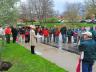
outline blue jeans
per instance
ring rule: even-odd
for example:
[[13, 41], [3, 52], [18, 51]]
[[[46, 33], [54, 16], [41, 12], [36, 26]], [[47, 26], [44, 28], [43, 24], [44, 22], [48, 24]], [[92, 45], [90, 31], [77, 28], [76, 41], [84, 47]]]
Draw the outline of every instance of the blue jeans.
[[46, 45], [49, 41], [49, 37], [44, 37], [44, 43], [46, 43]]
[[56, 36], [55, 39], [55, 43], [57, 43], [58, 45], [59, 41], [59, 36]]
[[82, 72], [92, 72], [92, 70], [93, 64], [82, 62]]
[[66, 34], [62, 34], [62, 39], [63, 43], [66, 43]]

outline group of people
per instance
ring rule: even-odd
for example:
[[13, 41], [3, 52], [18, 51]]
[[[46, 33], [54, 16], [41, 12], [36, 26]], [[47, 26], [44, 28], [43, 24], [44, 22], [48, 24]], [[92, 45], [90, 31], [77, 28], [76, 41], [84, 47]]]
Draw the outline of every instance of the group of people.
[[[50, 28], [49, 29], [45, 27], [42, 27], [38, 26], [33, 29], [34, 35], [34, 40], [32, 39], [33, 41], [37, 41], [38, 43], [38, 40], [37, 40], [40, 35], [40, 38], [41, 42], [48, 43], [53, 42], [57, 44], [58, 44], [58, 43], [60, 39], [59, 38], [61, 34], [62, 39], [62, 43], [76, 43], [78, 44], [78, 48], [81, 54], [80, 55], [80, 61], [82, 61], [82, 72], [92, 72], [92, 68], [96, 59], [96, 27], [86, 27], [75, 29], [68, 29], [64, 26], [63, 25], [60, 29], [60, 27], [56, 27]], [[25, 32], [25, 41], [27, 36], [28, 37], [32, 35], [26, 36], [26, 34], [30, 34], [31, 33], [26, 33], [27, 31], [30, 31], [30, 30], [29, 28], [26, 32], [26, 29]], [[44, 39], [41, 38], [43, 37]]]
[[4, 40], [6, 39], [6, 43], [10, 43], [10, 39], [12, 34], [13, 42], [14, 44], [16, 42], [17, 34], [18, 36], [18, 31], [16, 27], [17, 26], [9, 27], [11, 26], [6, 26], [4, 29], [1, 25], [0, 28], [0, 39], [1, 37], [3, 41]]
[[[64, 26], [60, 27], [57, 27], [55, 26], [51, 28], [48, 28], [40, 26], [35, 26], [37, 27], [31, 27], [31, 30], [30, 27], [20, 28], [22, 33], [20, 34], [24, 36], [25, 36], [25, 43], [31, 42], [31, 44], [33, 44], [32, 46], [34, 46], [34, 44], [33, 42], [36, 42], [34, 41], [38, 42], [38, 37], [40, 40], [40, 42], [47, 43], [53, 43], [51, 42], [58, 44], [60, 42], [60, 35], [62, 40], [61, 41], [63, 43], [76, 43], [78, 44], [78, 48], [80, 52], [80, 61], [82, 61], [82, 72], [92, 72], [92, 68], [96, 59], [96, 27], [85, 27], [74, 29], [68, 28]], [[32, 38], [30, 37], [33, 36]]]
[[[96, 27], [86, 27], [78, 28], [74, 29], [65, 27], [66, 26], [57, 27], [55, 26], [51, 28], [42, 27], [38, 26], [37, 28], [36, 26], [35, 33], [38, 37], [39, 34], [41, 37], [41, 42], [47, 43], [51, 43], [52, 42], [58, 44], [61, 40], [62, 42], [63, 43], [78, 43], [78, 41], [82, 39], [82, 32], [89, 31], [93, 32], [92, 33], [92, 38], [95, 39], [96, 39]], [[61, 36], [61, 39], [60, 38]]]
[[52, 43], [50, 42], [58, 44], [60, 41], [60, 35], [62, 39], [61, 42], [64, 43], [76, 43], [78, 44], [78, 48], [81, 53], [80, 59], [82, 62], [82, 72], [92, 72], [92, 68], [94, 63], [96, 59], [96, 27], [85, 27], [74, 29], [68, 28], [64, 26], [60, 27], [56, 27], [56, 26], [49, 28], [48, 28], [41, 26], [35, 26], [32, 25], [28, 26], [21, 27], [11, 26], [13, 27], [7, 26], [3, 29], [2, 25], [1, 27], [0, 25], [0, 37], [4, 40], [6, 37], [6, 42], [9, 43], [10, 43], [10, 39], [12, 35], [13, 41], [14, 44], [16, 41], [20, 41], [26, 43], [30, 43], [30, 45], [33, 49], [35, 46], [36, 42], [38, 42], [38, 37], [40, 40], [40, 42], [47, 43]]
[[[31, 30], [35, 30], [34, 29], [35, 28], [27, 26], [21, 27], [16, 27], [16, 25], [12, 26], [6, 26], [4, 29], [1, 25], [0, 28], [0, 37], [4, 40], [6, 40], [6, 43], [10, 43], [11, 38], [12, 39], [14, 44], [17, 40], [18, 41], [22, 39], [23, 42], [23, 39], [25, 43], [29, 43], [31, 40], [30, 41], [31, 37], [30, 34], [31, 36]], [[35, 31], [34, 32], [34, 38], [35, 36]]]

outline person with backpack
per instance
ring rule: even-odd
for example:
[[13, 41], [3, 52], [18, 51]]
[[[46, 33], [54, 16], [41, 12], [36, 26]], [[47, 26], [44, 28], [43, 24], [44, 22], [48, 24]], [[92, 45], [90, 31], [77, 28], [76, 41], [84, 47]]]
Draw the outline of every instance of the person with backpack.
[[82, 69], [82, 72], [92, 72], [92, 70], [94, 63], [96, 59], [96, 43], [92, 38], [92, 33], [88, 31], [87, 31], [82, 33], [83, 37], [83, 41], [81, 41], [79, 46], [79, 50], [81, 53]]

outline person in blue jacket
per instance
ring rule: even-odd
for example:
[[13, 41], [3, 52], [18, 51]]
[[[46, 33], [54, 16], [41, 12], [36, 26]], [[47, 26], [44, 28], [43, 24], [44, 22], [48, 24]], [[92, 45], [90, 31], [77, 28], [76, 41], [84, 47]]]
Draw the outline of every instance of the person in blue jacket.
[[81, 52], [85, 52], [83, 53], [84, 55], [83, 56], [85, 57], [82, 57], [82, 72], [92, 72], [92, 68], [95, 60], [96, 60], [96, 42], [93, 38], [92, 40], [92, 33], [88, 31], [87, 31], [83, 33], [82, 32], [83, 38], [83, 42], [82, 40], [79, 46], [79, 51]]

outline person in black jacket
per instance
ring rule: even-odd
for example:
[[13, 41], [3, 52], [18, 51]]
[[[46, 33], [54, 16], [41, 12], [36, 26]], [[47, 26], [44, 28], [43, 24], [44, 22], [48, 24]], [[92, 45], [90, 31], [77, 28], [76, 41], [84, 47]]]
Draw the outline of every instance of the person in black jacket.
[[73, 31], [70, 29], [68, 29], [67, 31], [68, 41], [69, 45], [72, 41], [71, 40], [73, 39], [71, 39], [73, 35]]
[[66, 43], [66, 32], [67, 30], [65, 26], [63, 26], [60, 31], [62, 35], [62, 39], [63, 43]]
[[30, 27], [26, 27], [25, 32], [25, 43], [29, 43], [30, 41]]
[[17, 42], [16, 41], [16, 40], [18, 33], [18, 28], [17, 30], [16, 26], [13, 26], [11, 31], [12, 31], [13, 43]]
[[88, 31], [83, 33], [82, 32], [83, 38], [85, 40], [81, 41], [81, 42], [79, 46], [80, 53], [81, 52], [83, 52], [83, 55], [80, 55], [84, 57], [81, 57], [82, 63], [82, 72], [92, 72], [92, 68], [95, 60], [96, 60], [96, 44], [95, 40], [92, 39], [92, 33]]

